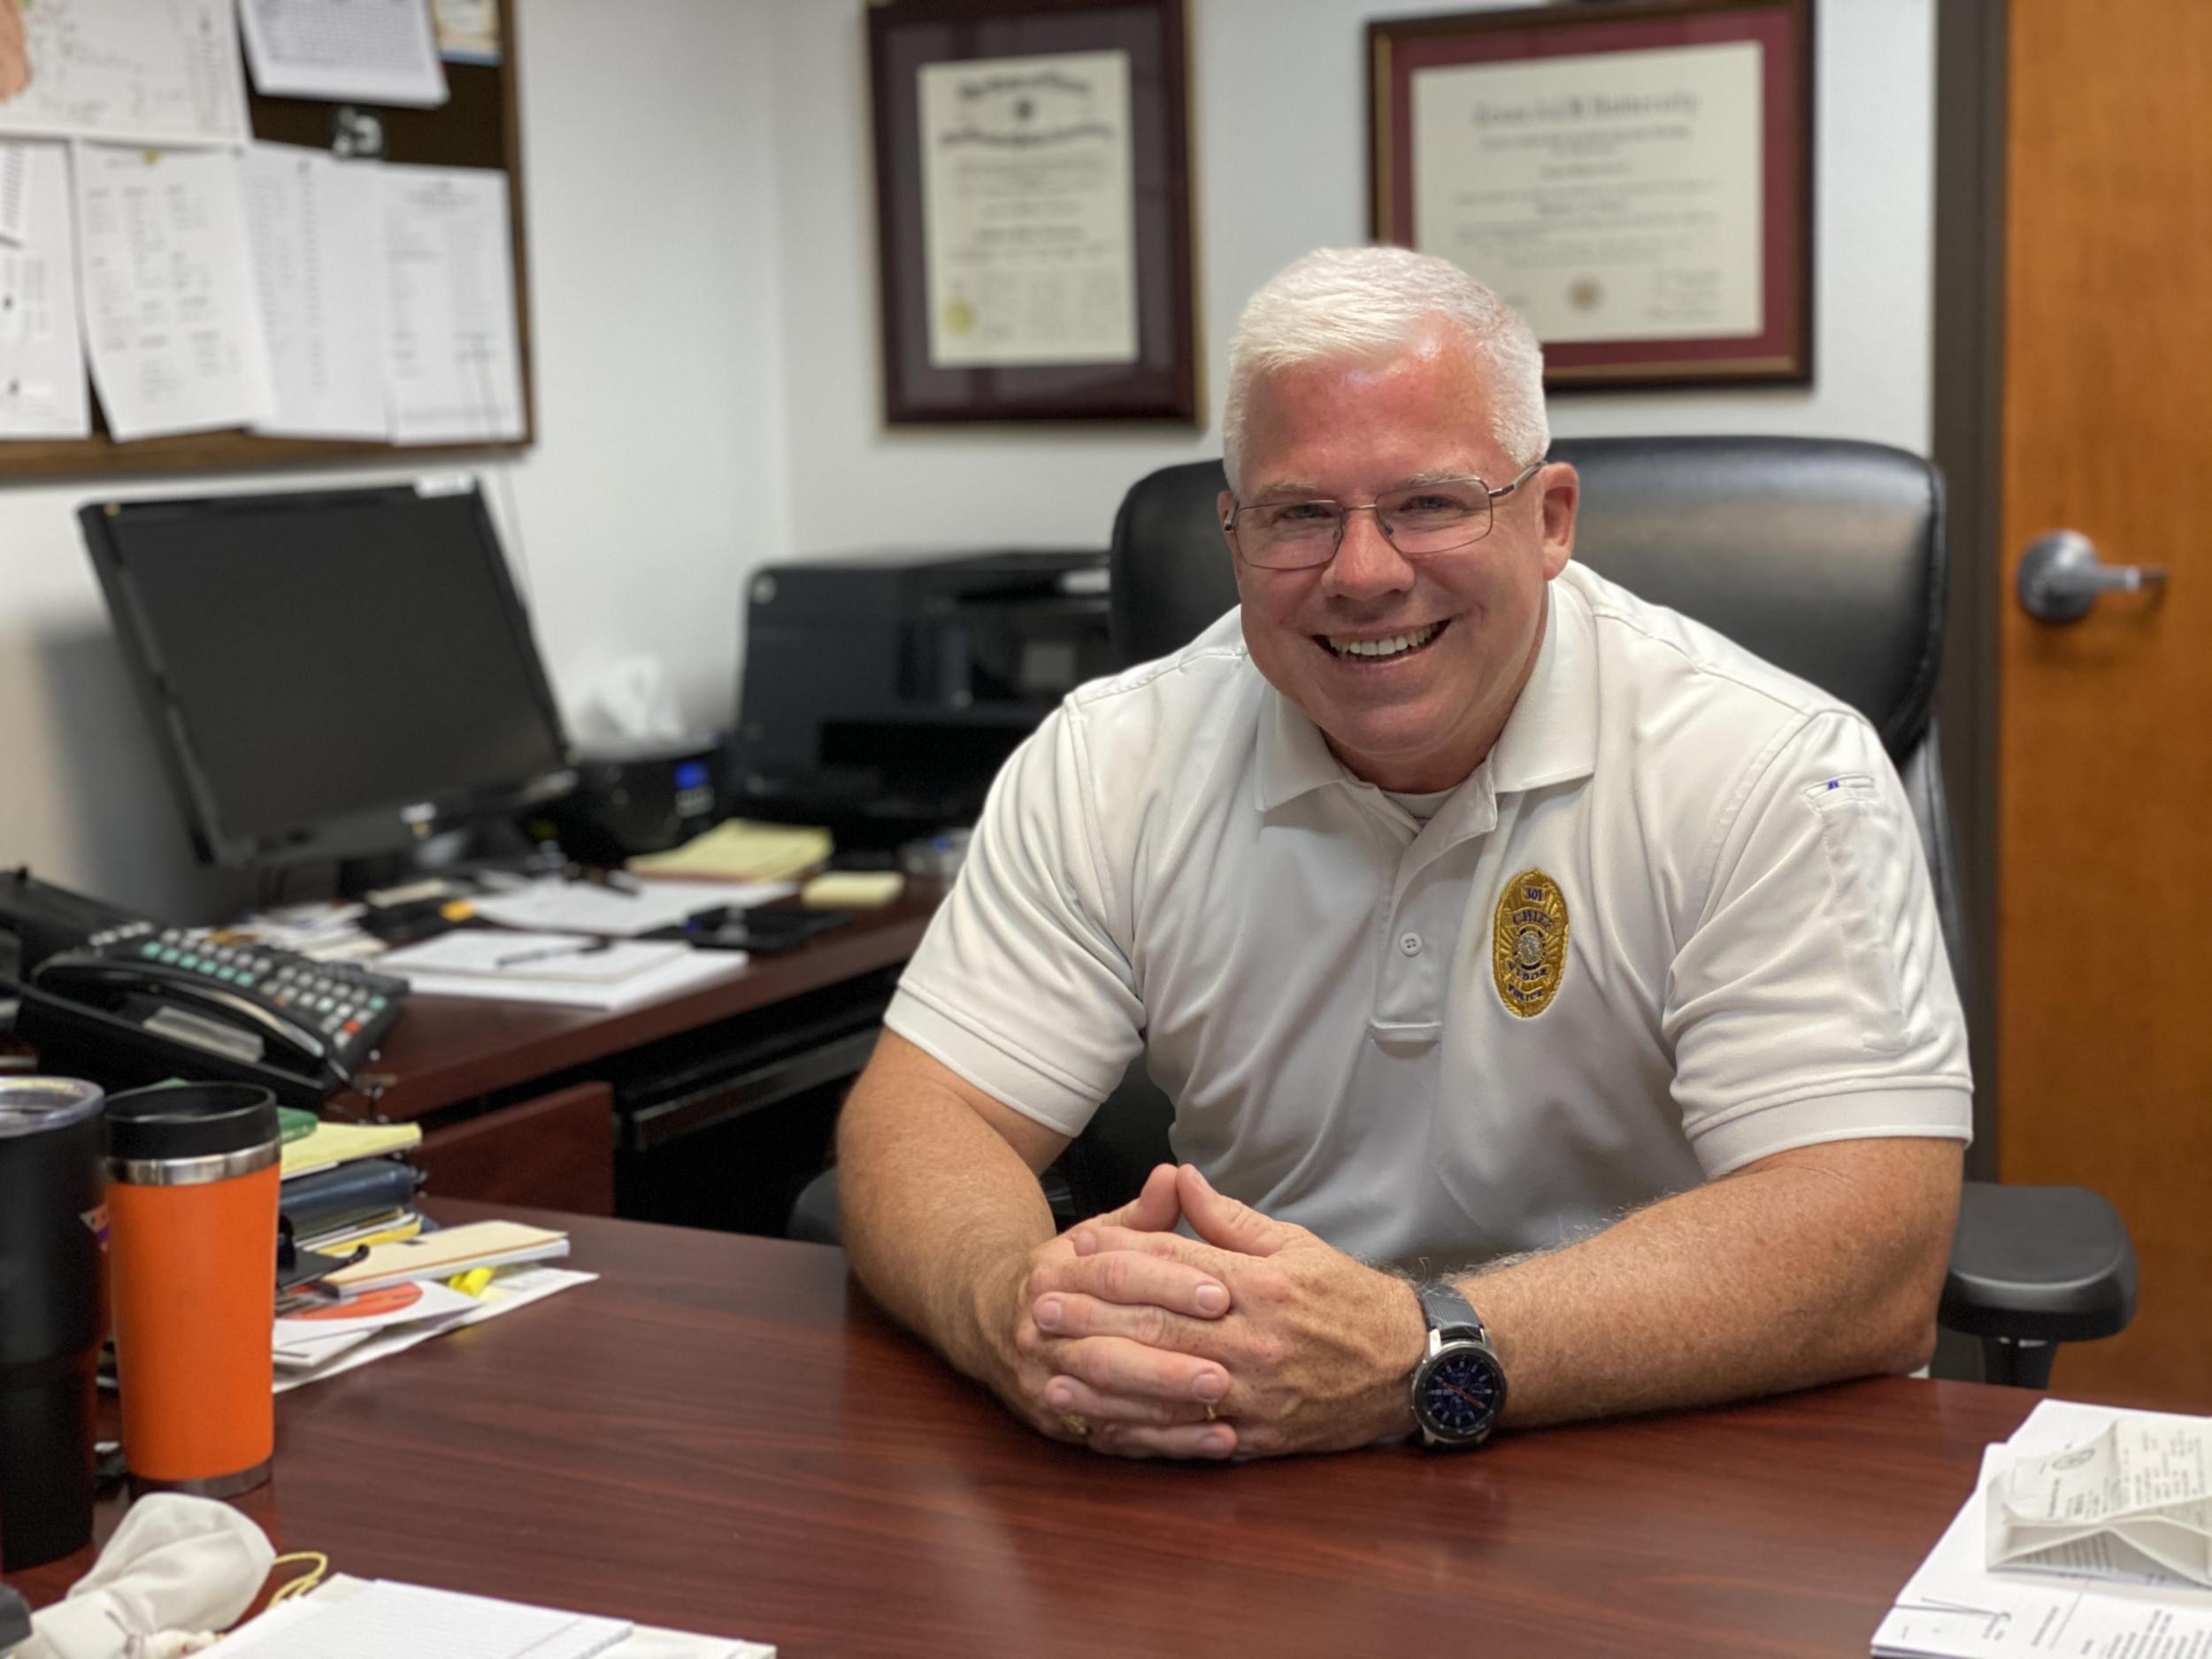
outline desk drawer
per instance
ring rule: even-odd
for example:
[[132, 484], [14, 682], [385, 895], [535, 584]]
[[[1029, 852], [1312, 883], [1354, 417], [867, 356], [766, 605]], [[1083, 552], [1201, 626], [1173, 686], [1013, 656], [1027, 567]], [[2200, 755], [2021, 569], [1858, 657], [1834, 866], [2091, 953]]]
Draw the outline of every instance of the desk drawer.
[[413, 1159], [429, 1176], [429, 1194], [532, 1206], [603, 1217], [614, 1215], [613, 1089], [606, 1082], [582, 1082], [426, 1134]]

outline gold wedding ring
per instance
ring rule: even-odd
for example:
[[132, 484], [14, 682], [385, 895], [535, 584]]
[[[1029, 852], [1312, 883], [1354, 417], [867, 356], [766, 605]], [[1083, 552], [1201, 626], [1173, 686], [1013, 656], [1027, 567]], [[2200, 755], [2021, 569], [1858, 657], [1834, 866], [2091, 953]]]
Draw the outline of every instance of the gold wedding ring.
[[1204, 1406], [1206, 1421], [1210, 1422], [1217, 1421], [1217, 1416], [1214, 1403], [1207, 1402]]
[[1060, 1420], [1070, 1433], [1079, 1439], [1087, 1438], [1091, 1427], [1083, 1417], [1074, 1414], [1063, 1414]]

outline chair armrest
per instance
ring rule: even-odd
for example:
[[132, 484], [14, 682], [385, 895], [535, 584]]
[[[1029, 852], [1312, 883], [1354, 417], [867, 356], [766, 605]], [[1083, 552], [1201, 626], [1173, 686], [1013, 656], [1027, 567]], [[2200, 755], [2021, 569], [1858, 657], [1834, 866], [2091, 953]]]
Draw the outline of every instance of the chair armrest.
[[2131, 1320], [2138, 1295], [2135, 1256], [2125, 1224], [2101, 1195], [2081, 1187], [2016, 1186], [1969, 1181], [1965, 1187], [1939, 1316], [1942, 1325], [1970, 1335], [2042, 1342], [2092, 1340], [2118, 1333]]

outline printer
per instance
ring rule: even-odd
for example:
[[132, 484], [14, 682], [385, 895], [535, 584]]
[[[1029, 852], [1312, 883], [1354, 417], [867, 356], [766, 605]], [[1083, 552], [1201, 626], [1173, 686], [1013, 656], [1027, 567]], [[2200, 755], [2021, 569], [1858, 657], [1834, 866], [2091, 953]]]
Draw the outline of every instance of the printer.
[[1109, 636], [1108, 555], [1102, 550], [971, 552], [879, 551], [768, 565], [753, 575], [747, 595], [745, 650], [733, 771], [733, 810], [759, 818], [824, 824], [846, 849], [887, 849], [910, 837], [973, 822], [1000, 764], [1071, 689], [1116, 667]]

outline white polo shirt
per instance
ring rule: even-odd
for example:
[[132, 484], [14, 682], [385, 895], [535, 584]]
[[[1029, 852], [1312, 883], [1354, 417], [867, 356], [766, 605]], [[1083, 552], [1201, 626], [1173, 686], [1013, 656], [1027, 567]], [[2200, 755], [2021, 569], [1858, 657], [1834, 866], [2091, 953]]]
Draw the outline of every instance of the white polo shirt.
[[1365, 1259], [1436, 1271], [1578, 1237], [1640, 1204], [1785, 1149], [1855, 1136], [1970, 1136], [1970, 1092], [1963, 1025], [1911, 813], [1876, 733], [1856, 711], [1694, 623], [1572, 565], [1551, 586], [1548, 627], [1532, 676], [1490, 757], [1423, 822], [1336, 761], [1317, 729], [1252, 665], [1233, 611], [1179, 654], [1078, 689], [1010, 760], [993, 788], [959, 879], [902, 979], [886, 1023], [994, 1097], [1063, 1133], [1076, 1134], [1138, 1051], [1177, 1108], [1172, 1145], [1218, 1187]]

